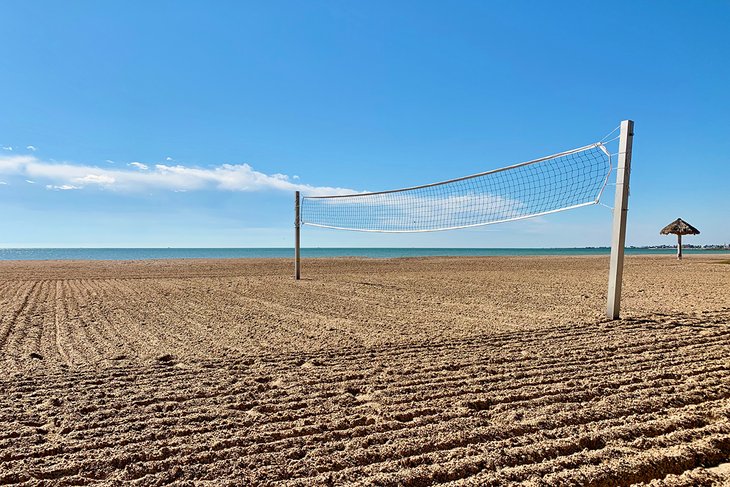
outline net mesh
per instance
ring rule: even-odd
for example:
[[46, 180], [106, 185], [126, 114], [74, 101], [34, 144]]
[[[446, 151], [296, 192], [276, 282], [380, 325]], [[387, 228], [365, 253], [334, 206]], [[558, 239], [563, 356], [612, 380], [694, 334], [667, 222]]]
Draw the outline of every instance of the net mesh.
[[381, 232], [415, 232], [454, 229], [516, 220], [597, 203], [608, 180], [611, 168], [610, 155], [602, 143], [591, 145], [539, 159], [467, 177], [416, 187], [390, 191], [331, 196], [303, 196], [301, 204], [301, 224], [349, 230]]

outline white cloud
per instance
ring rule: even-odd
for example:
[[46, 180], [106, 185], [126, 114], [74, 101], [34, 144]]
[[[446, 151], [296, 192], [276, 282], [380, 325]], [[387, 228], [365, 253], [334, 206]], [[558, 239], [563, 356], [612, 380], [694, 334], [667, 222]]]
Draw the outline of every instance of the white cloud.
[[116, 163], [112, 160], [111, 160], [108, 159], [104, 161], [108, 163], [110, 164], [112, 164]]
[[111, 185], [117, 182], [115, 178], [111, 176], [102, 174], [89, 174], [82, 177], [73, 178], [72, 181], [80, 183], [103, 185]]
[[35, 181], [26, 179], [25, 182], [31, 184], [36, 184], [36, 182]]
[[2, 150], [9, 151], [13, 151], [13, 147], [11, 146], [1, 146]]
[[100, 187], [121, 191], [147, 191], [156, 189], [175, 191], [210, 190], [233, 191], [259, 191], [263, 190], [300, 191], [304, 194], [314, 196], [318, 195], [351, 194], [356, 192], [350, 189], [314, 186], [292, 181], [289, 177], [283, 174], [270, 175], [254, 170], [249, 164], [225, 164], [206, 168], [159, 164], [145, 171], [121, 168], [103, 168], [66, 162], [58, 163], [42, 160], [30, 155], [23, 156], [0, 156], [0, 175], [11, 175], [42, 180], [52, 186]]
[[46, 185], [46, 189], [53, 190], [75, 190], [82, 189], [80, 188], [82, 187], [65, 184], [63, 185]]
[[36, 147], [32, 145], [28, 145], [27, 147], [26, 145], [26, 149], [33, 152], [37, 151], [37, 147]]
[[0, 185], [7, 185], [8, 183], [4, 181], [0, 181]]
[[168, 156], [168, 157], [165, 158], [166, 161], [174, 161], [174, 159], [173, 158]]
[[140, 162], [132, 162], [127, 165], [134, 167], [135, 167], [141, 170], [147, 170], [149, 169], [148, 165], [144, 164]]

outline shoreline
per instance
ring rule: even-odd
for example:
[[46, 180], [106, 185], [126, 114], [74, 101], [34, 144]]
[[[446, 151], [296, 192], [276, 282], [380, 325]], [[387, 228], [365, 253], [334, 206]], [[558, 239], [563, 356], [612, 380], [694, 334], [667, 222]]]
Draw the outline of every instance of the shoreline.
[[[37, 249], [0, 249], [0, 261], [53, 261], [57, 260], [80, 261], [110, 261], [224, 259], [287, 259], [294, 255], [294, 248], [177, 248], [173, 249], [157, 248], [41, 248]], [[365, 248], [344, 247], [330, 248], [302, 248], [302, 258], [308, 259], [331, 258], [356, 258], [385, 259], [413, 257], [499, 257], [516, 256], [520, 257], [543, 256], [557, 257], [568, 256], [607, 256], [611, 253], [609, 247], [567, 248], [401, 248], [397, 247]], [[625, 252], [627, 256], [645, 255], [656, 256], [673, 256], [677, 250], [670, 248], [627, 248]], [[703, 249], [689, 248], [684, 251], [685, 255], [705, 255], [709, 256], [730, 255], [730, 250], [720, 249]]]
[[[96, 264], [100, 265], [146, 263], [192, 263], [213, 262], [234, 263], [293, 262], [293, 249], [292, 256], [258, 257], [179, 257], [100, 259], [78, 259], [72, 258], [50, 259], [33, 258], [29, 259], [0, 259], [0, 267], [12, 265], [33, 264]], [[431, 260], [452, 259], [457, 260], [480, 259], [548, 259], [581, 258], [585, 259], [596, 258], [608, 258], [611, 253], [580, 253], [576, 254], [533, 254], [511, 255], [427, 255], [377, 256], [356, 255], [314, 256], [302, 255], [302, 261], [314, 262], [337, 261], [362, 261], [373, 262], [407, 260]], [[683, 251], [683, 260], [695, 260], [699, 259], [722, 260], [730, 259], [730, 251], [692, 252]], [[634, 253], [626, 251], [625, 257], [632, 259], [658, 259], [676, 261], [675, 252], [668, 253]]]
[[[144, 267], [188, 265], [195, 266], [210, 264], [227, 267], [234, 266], [259, 266], [269, 264], [280, 264], [293, 265], [293, 255], [282, 257], [203, 257], [169, 258], [113, 259], [0, 259], [0, 270], [4, 267], [38, 267], [43, 265], [58, 266], [71, 266], [108, 267], [117, 265], [126, 267], [136, 265]], [[361, 262], [377, 264], [391, 262], [436, 262], [445, 261], [460, 262], [474, 260], [474, 261], [529, 260], [588, 259], [602, 260], [610, 258], [610, 254], [575, 254], [569, 255], [559, 254], [539, 255], [439, 255], [382, 257], [359, 256], [322, 256], [310, 257], [302, 256], [302, 264], [313, 263], [323, 264], [330, 263]], [[626, 260], [656, 260], [660, 262], [676, 263], [680, 264], [684, 261], [722, 261], [730, 259], [730, 252], [724, 253], [685, 253], [682, 260], [677, 260], [674, 254], [625, 254]]]

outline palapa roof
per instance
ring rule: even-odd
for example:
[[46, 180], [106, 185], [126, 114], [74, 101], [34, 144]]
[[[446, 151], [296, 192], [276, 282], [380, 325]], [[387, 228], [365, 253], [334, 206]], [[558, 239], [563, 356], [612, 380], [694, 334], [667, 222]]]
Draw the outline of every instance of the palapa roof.
[[669, 234], [684, 235], [695, 235], [700, 234], [700, 231], [686, 222], [679, 218], [668, 225], [661, 230], [659, 234], [665, 235]]

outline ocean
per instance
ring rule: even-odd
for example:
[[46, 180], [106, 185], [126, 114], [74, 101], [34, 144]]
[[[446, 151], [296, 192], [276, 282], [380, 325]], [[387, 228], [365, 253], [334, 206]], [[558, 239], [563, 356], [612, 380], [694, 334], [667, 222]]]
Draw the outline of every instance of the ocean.
[[[8, 248], [0, 250], [0, 260], [137, 260], [160, 259], [227, 258], [292, 258], [293, 248]], [[581, 255], [608, 255], [611, 249], [606, 248], [302, 248], [302, 258], [358, 257], [381, 258], [442, 256], [530, 256], [553, 255], [558, 256]], [[677, 253], [675, 249], [629, 249], [625, 250], [627, 255], [669, 255]], [[685, 249], [684, 254], [715, 254], [730, 253], [726, 251], [695, 249]]]

